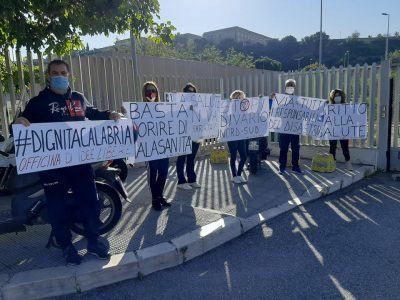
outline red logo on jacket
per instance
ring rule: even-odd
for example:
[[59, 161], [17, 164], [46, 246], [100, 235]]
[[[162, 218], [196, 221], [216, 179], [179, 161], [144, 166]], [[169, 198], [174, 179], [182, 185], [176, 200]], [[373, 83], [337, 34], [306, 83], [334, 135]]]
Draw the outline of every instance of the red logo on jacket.
[[70, 115], [70, 116], [75, 117], [73, 116], [83, 117], [85, 116], [84, 107], [83, 109], [82, 104], [80, 100], [66, 100], [66, 102]]

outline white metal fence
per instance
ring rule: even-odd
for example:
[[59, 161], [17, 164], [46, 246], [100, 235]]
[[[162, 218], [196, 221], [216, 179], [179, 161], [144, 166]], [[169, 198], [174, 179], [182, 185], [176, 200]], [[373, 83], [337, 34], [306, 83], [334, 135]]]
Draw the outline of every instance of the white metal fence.
[[[297, 82], [297, 94], [307, 96], [327, 99], [330, 90], [337, 88], [343, 89], [346, 93], [348, 100], [353, 103], [364, 102], [368, 103], [368, 137], [366, 141], [353, 141], [351, 147], [362, 149], [383, 149], [387, 140], [387, 112], [389, 101], [389, 93], [390, 68], [389, 63], [384, 61], [379, 65], [360, 65], [305, 72], [292, 72], [288, 73], [242, 68], [197, 62], [155, 57], [138, 57], [138, 63], [140, 76], [139, 81], [141, 86], [146, 80], [152, 80], [157, 83], [162, 99], [165, 92], [181, 91], [186, 82], [191, 81], [197, 86], [200, 92], [221, 93], [227, 98], [232, 90], [241, 89], [249, 96], [268, 95], [274, 92], [283, 92], [285, 79], [294, 78]], [[100, 109], [119, 110], [123, 101], [130, 101], [141, 100], [135, 98], [132, 57], [126, 56], [106, 56], [92, 55], [90, 56], [68, 56], [63, 58], [71, 65], [71, 84], [73, 89], [83, 92], [90, 102]], [[16, 52], [14, 62], [10, 57], [10, 53], [4, 53], [6, 65], [6, 79], [2, 82], [8, 93], [2, 93], [3, 87], [0, 81], [0, 116], [3, 133], [7, 135], [7, 126], [14, 115], [18, 105], [23, 105], [27, 99], [36, 95], [45, 84], [44, 68], [45, 62], [54, 57], [43, 58], [43, 53], [37, 53], [34, 62], [32, 53], [28, 53], [26, 59], [22, 58], [20, 53]], [[392, 128], [392, 147], [397, 149], [399, 144], [400, 84], [400, 66], [391, 73], [395, 75], [394, 110]], [[312, 146], [326, 146], [326, 142], [316, 142], [309, 138], [302, 137], [302, 144]], [[24, 80], [23, 66], [27, 67], [31, 85], [24, 87]], [[17, 83], [10, 75], [13, 64], [17, 66]], [[16, 83], [24, 88], [17, 94], [15, 90]], [[40, 72], [35, 80], [34, 65]], [[381, 157], [381, 166], [385, 163]]]

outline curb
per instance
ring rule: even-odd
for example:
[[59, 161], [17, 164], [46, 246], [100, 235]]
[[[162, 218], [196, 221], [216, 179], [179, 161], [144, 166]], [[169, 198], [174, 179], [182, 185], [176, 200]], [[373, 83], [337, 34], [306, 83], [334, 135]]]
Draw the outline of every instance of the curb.
[[108, 262], [96, 260], [86, 262], [77, 267], [62, 266], [21, 272], [14, 275], [10, 278], [7, 274], [0, 274], [0, 300], [29, 299], [35, 299], [58, 296], [85, 291], [129, 279], [140, 278], [154, 272], [176, 266], [203, 254], [241, 235], [266, 221], [308, 202], [312, 201], [346, 187], [376, 172], [374, 166], [363, 166], [350, 173], [346, 173], [334, 178], [328, 186], [315, 186], [317, 190], [310, 194], [305, 194], [295, 199], [245, 218], [227, 216], [169, 241], [135, 251], [112, 255]]

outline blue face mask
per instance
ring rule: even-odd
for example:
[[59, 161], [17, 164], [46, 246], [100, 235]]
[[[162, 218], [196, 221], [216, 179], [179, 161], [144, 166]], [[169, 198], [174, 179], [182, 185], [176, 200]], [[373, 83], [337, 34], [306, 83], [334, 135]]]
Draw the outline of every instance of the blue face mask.
[[67, 92], [69, 85], [69, 81], [68, 77], [64, 76], [53, 76], [51, 77], [50, 78], [49, 85], [52, 91], [58, 94], [64, 94]]

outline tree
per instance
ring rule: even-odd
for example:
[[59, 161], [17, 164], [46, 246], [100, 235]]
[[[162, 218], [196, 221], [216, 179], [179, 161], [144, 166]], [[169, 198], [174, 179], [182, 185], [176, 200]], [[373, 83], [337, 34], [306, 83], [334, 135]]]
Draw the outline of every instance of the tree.
[[281, 62], [278, 61], [270, 58], [268, 57], [261, 57], [255, 60], [255, 67], [258, 69], [273, 70], [277, 71], [281, 71], [282, 70], [282, 66]]
[[202, 52], [200, 55], [200, 60], [205, 61], [212, 63], [219, 64], [223, 64], [224, 62], [224, 58], [221, 53], [221, 51], [214, 46], [210, 46], [212, 47], [206, 47]]
[[79, 36], [100, 34], [121, 33], [131, 29], [136, 36], [140, 36], [140, 32], [149, 33], [155, 36], [158, 41], [170, 42], [173, 37], [172, 32], [175, 28], [168, 22], [158, 24], [155, 19], [159, 19], [159, 5], [158, 0], [61, 0], [54, 1], [49, 0], [20, 0], [16, 1], [0, 1], [0, 51], [12, 46], [19, 48], [23, 46], [36, 51], [42, 48], [60, 54], [84, 47]]
[[255, 67], [254, 63], [254, 59], [252, 56], [243, 54], [242, 52], [239, 52], [232, 48], [230, 49], [229, 49], [226, 55], [226, 64], [234, 66], [236, 66], [244, 68], [253, 68]]
[[326, 67], [327, 66], [323, 65], [320, 67], [319, 68], [319, 63], [315, 62], [315, 63], [310, 64], [306, 66], [301, 70], [304, 71], [314, 71], [320, 69], [325, 69]]
[[400, 50], [396, 50], [396, 51], [390, 53], [389, 56], [390, 59], [392, 64], [399, 64], [400, 66]]
[[358, 31], [354, 31], [349, 38], [354, 40], [355, 39], [359, 39], [360, 37], [360, 33]]

